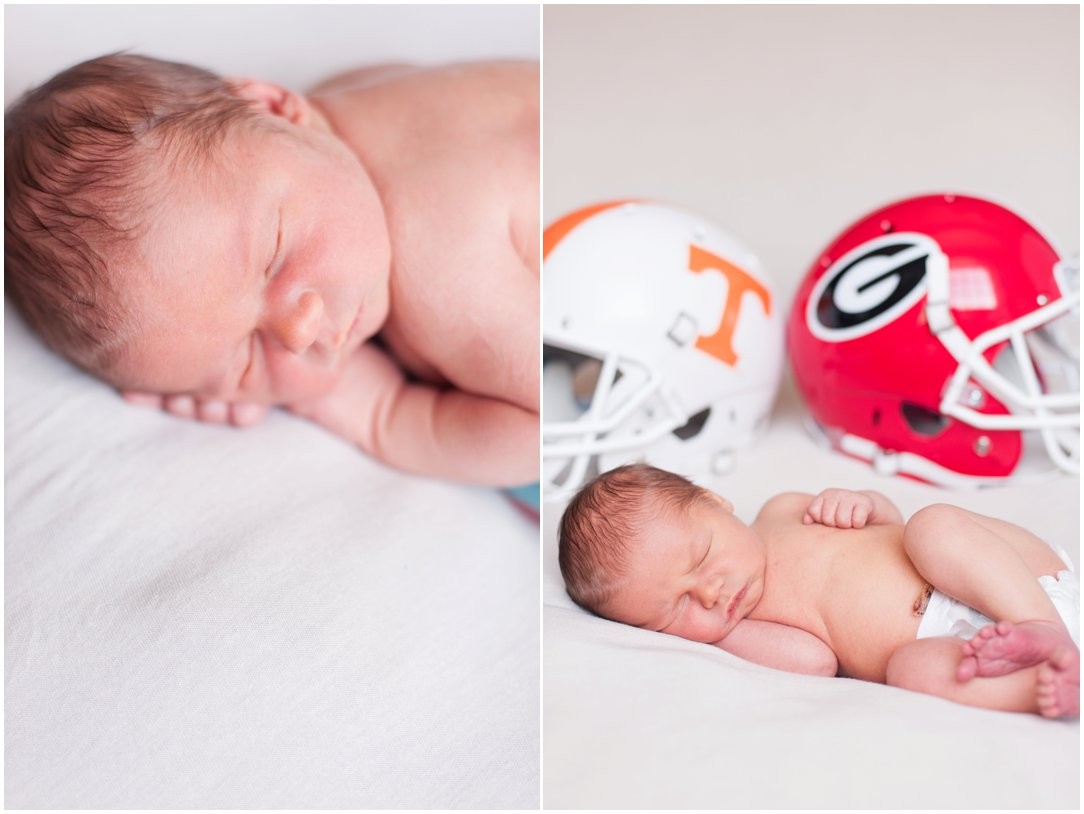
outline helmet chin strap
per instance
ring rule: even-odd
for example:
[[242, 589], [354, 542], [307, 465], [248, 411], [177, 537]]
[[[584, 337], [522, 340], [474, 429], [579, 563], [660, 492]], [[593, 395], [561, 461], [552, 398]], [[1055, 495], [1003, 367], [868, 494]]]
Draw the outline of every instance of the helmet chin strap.
[[[979, 477], [960, 474], [910, 452], [885, 450], [871, 440], [844, 433], [837, 444], [841, 452], [869, 463], [879, 474], [887, 476], [900, 475], [910, 476], [941, 486], [963, 489], [975, 489], [1001, 485], [1046, 482], [1056, 477], [1060, 474], [1056, 468], [1025, 474], [1017, 474], [1004, 478]], [[821, 437], [827, 437], [823, 430], [818, 429]]]

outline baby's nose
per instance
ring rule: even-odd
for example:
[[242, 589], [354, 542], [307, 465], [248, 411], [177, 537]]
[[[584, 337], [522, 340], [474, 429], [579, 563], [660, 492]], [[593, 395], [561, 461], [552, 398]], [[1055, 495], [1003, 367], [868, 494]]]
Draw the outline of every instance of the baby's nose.
[[723, 581], [721, 576], [709, 576], [701, 579], [697, 586], [696, 592], [698, 600], [705, 609], [712, 609], [717, 602], [721, 591]]
[[272, 330], [277, 339], [291, 352], [299, 354], [304, 352], [315, 343], [320, 333], [324, 315], [324, 304], [320, 295], [312, 291], [304, 291], [298, 297], [295, 303], [280, 308], [273, 318]]

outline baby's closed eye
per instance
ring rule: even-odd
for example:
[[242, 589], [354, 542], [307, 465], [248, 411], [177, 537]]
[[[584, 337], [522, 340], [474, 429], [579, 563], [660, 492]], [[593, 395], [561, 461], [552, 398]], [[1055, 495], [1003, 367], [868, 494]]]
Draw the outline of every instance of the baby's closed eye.
[[247, 360], [241, 374], [235, 389], [240, 390], [244, 387], [249, 380], [254, 368], [257, 352], [258, 338], [257, 331], [250, 332], [247, 344]]

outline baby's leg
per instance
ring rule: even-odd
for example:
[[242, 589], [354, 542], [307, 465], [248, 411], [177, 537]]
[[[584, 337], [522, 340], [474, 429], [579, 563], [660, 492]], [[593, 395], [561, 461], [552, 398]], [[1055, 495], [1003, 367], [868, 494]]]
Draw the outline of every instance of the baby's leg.
[[990, 628], [962, 647], [959, 678], [1000, 675], [1023, 666], [1032, 666], [1048, 658], [1054, 642], [1072, 645], [1068, 632], [1052, 601], [1036, 578], [1043, 574], [1053, 575], [1067, 566], [1043, 541], [1016, 525], [947, 505], [935, 505], [917, 512], [905, 526], [904, 546], [916, 569], [935, 587], [995, 620], [1011, 622], [1043, 622], [1045, 626], [1022, 626], [1011, 635], [997, 635]]
[[921, 575], [935, 587], [993, 619], [1016, 622], [1044, 618], [1060, 627], [1064, 625], [1053, 604], [1036, 578], [1041, 575], [1053, 575], [1067, 567], [1043, 541], [1018, 526], [945, 504], [937, 504], [916, 512], [904, 527], [904, 543], [906, 552]]
[[1044, 709], [1040, 671], [1043, 667], [1037, 665], [996, 677], [981, 677], [962, 682], [956, 679], [956, 668], [959, 661], [959, 639], [945, 636], [920, 639], [902, 646], [890, 658], [887, 668], [886, 684], [940, 697], [971, 706], [1004, 711], [1037, 713], [1053, 717], [1076, 714], [1074, 712], [1060, 711], [1056, 703], [1048, 703]]

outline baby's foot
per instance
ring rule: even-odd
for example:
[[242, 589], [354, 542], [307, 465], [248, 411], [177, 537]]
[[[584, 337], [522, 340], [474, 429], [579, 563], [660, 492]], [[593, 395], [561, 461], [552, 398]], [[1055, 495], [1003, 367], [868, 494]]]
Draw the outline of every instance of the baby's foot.
[[1003, 675], [1044, 662], [1051, 657], [1056, 649], [1072, 641], [1064, 630], [1049, 622], [1038, 620], [1015, 623], [1004, 621], [985, 626], [971, 639], [961, 646], [962, 658], [957, 668], [956, 676], [958, 681], [967, 681], [976, 676], [989, 677]]
[[1079, 715], [1079, 650], [1073, 646], [1063, 645], [1055, 650], [1051, 657], [1039, 667], [1036, 688], [1036, 698], [1039, 711], [1041, 715], [1052, 718]]

